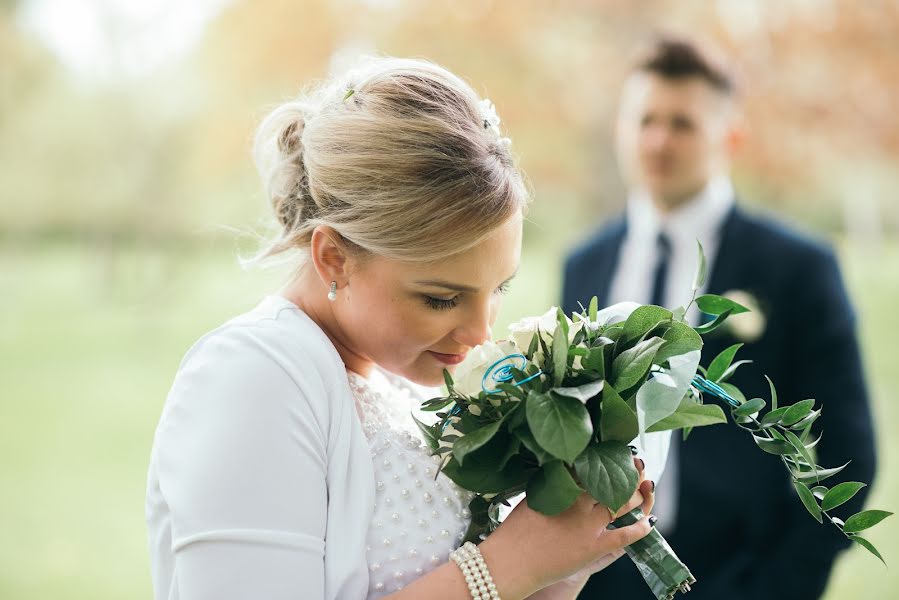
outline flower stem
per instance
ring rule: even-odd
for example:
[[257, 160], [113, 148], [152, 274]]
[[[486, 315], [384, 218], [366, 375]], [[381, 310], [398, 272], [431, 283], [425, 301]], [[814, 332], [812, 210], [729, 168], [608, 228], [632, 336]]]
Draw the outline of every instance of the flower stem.
[[[653, 593], [658, 600], [671, 600], [678, 591], [685, 593], [690, 591], [690, 586], [697, 581], [687, 567], [683, 564], [657, 529], [653, 528], [648, 535], [624, 549], [636, 566]], [[635, 523], [644, 517], [644, 513], [639, 509], [635, 509], [619, 517], [608, 527], [612, 529], [622, 527]]]

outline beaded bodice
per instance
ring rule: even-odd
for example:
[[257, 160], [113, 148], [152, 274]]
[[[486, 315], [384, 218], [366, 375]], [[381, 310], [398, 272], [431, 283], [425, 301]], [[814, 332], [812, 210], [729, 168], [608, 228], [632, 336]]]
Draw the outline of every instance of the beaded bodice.
[[349, 379], [372, 457], [376, 483], [376, 502], [366, 544], [370, 578], [368, 598], [374, 599], [396, 591], [447, 560], [450, 552], [459, 547], [470, 522], [469, 502], [472, 494], [459, 488], [443, 474], [438, 472], [439, 458], [431, 456], [411, 416], [422, 400], [422, 388], [380, 370], [374, 370], [368, 378], [349, 372]]

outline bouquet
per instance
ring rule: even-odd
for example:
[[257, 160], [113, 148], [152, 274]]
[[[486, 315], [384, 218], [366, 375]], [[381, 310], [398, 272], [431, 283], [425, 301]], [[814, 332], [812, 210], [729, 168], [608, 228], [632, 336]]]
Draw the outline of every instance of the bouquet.
[[[511, 326], [511, 338], [475, 347], [452, 376], [445, 370], [446, 395], [423, 402], [422, 410], [435, 411], [439, 420], [431, 426], [416, 420], [432, 452], [442, 457], [441, 470], [458, 485], [475, 493], [469, 507], [473, 518], [466, 539], [478, 543], [500, 524], [500, 508], [524, 492], [529, 507], [550, 516], [568, 509], [583, 490], [616, 513], [637, 489], [638, 477], [629, 444], [666, 448], [671, 432], [680, 429], [685, 439], [692, 428], [728, 422], [720, 405], [705, 401], [713, 397], [729, 408], [735, 424], [748, 432], [760, 449], [781, 459], [801, 501], [813, 518], [823, 523], [824, 517], [847, 537], [884, 561], [875, 547], [858, 534], [893, 513], [877, 510], [865, 510], [842, 521], [830, 512], [853, 497], [866, 483], [848, 481], [829, 488], [822, 483], [846, 467], [825, 468], [815, 463], [814, 450], [821, 438], [812, 436], [812, 427], [821, 412], [810, 399], [779, 407], [775, 385], [770, 381], [770, 410], [762, 415], [768, 403], [760, 398], [747, 399], [728, 380], [745, 361], [734, 361], [741, 344], [732, 346], [713, 359], [707, 368], [700, 367], [702, 336], [721, 326], [730, 315], [748, 311], [740, 303], [715, 295], [695, 296], [707, 276], [702, 246], [690, 304], [673, 311], [659, 306], [624, 303], [600, 310], [595, 296], [588, 307], [570, 318], [554, 307], [541, 317], [526, 318]], [[656, 529], [626, 550], [657, 598], [671, 599], [678, 591], [686, 593], [696, 580]], [[713, 320], [694, 328], [684, 318], [693, 302]], [[643, 516], [639, 508], [612, 521], [611, 528], [632, 524]]]

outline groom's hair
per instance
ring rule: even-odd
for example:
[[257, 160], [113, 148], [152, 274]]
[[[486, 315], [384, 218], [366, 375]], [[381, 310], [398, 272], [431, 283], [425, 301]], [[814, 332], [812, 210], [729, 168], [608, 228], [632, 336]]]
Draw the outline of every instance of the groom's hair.
[[681, 80], [695, 77], [699, 78], [716, 90], [727, 96], [735, 94], [735, 81], [724, 60], [711, 51], [702, 47], [696, 42], [687, 38], [669, 34], [658, 34], [640, 55], [635, 65], [634, 71], [652, 74], [671, 80]]

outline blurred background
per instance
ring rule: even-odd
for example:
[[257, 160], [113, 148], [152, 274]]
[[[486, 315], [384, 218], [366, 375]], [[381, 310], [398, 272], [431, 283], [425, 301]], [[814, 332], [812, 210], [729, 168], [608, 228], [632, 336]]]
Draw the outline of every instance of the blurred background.
[[[526, 232], [522, 273], [513, 285], [496, 330], [521, 315], [540, 312], [559, 299], [560, 262], [565, 250], [625, 205], [610, 138], [618, 91], [637, 43], [659, 28], [699, 35], [729, 52], [741, 73], [751, 137], [734, 170], [737, 191], [754, 209], [770, 211], [834, 241], [858, 312], [879, 434], [880, 472], [869, 504], [886, 509], [899, 508], [899, 438], [893, 434], [899, 422], [896, 334], [899, 330], [899, 111], [899, 3], [895, 0], [684, 0], [672, 1], [586, 0], [569, 2], [444, 0], [155, 0], [0, 0], [0, 576], [0, 598], [151, 598], [143, 509], [146, 471], [156, 421], [180, 359], [195, 339], [279, 286], [285, 272], [241, 270], [236, 258], [257, 248], [253, 232], [265, 232], [269, 215], [249, 154], [253, 129], [268, 108], [364, 53], [425, 57], [449, 67], [494, 101], [536, 195]], [[895, 598], [899, 577], [858, 548], [840, 559], [826, 598]], [[889, 562], [899, 563], [898, 522], [889, 520], [869, 534]]]

